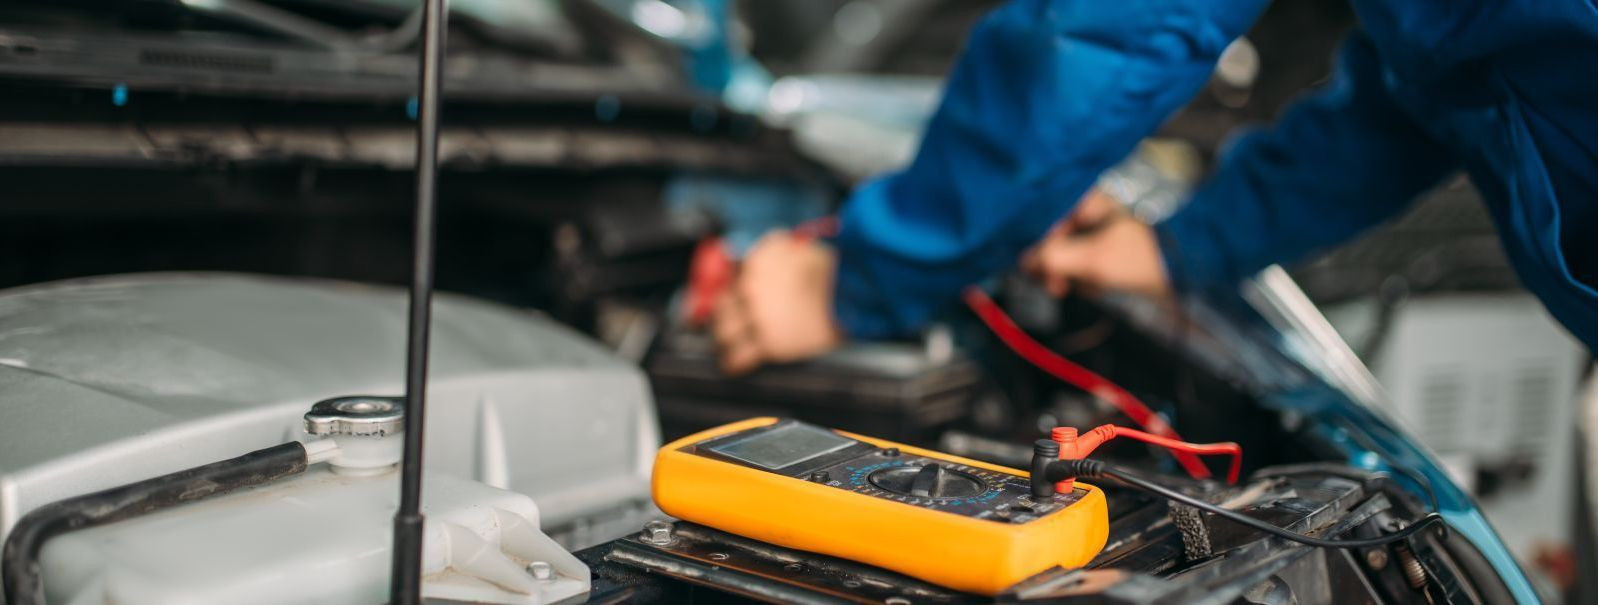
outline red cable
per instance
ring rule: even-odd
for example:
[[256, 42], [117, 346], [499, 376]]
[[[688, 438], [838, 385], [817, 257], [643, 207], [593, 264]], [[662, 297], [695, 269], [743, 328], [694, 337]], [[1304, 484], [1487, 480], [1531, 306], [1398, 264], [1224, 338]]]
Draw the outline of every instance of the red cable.
[[[1165, 419], [1124, 389], [1105, 378], [1059, 355], [1033, 339], [999, 308], [997, 304], [980, 289], [973, 286], [964, 291], [964, 301], [1004, 344], [1028, 362], [1063, 381], [1108, 402], [1152, 435], [1180, 442], [1180, 437]], [[1206, 479], [1212, 475], [1209, 470], [1192, 452], [1173, 450], [1173, 455], [1188, 474], [1197, 479]]]
[[[1227, 479], [1228, 483], [1235, 483], [1240, 475], [1242, 456], [1241, 446], [1234, 442], [1203, 444], [1194, 444], [1112, 424], [1106, 424], [1080, 434], [1077, 429], [1067, 426], [1055, 427], [1051, 432], [1051, 439], [1060, 445], [1059, 459], [1084, 459], [1103, 444], [1118, 437], [1125, 437], [1166, 448], [1175, 455], [1179, 453], [1203, 455], [1228, 455], [1232, 458]], [[1056, 490], [1063, 492], [1071, 491], [1074, 478], [1068, 478], [1056, 483]]]
[[1239, 478], [1242, 460], [1242, 450], [1239, 444], [1232, 442], [1201, 444], [1190, 443], [1168, 438], [1131, 428], [1116, 426], [1115, 435], [1119, 437], [1126, 437], [1163, 447], [1173, 452], [1186, 452], [1198, 455], [1227, 455], [1231, 456], [1226, 482], [1235, 484]]

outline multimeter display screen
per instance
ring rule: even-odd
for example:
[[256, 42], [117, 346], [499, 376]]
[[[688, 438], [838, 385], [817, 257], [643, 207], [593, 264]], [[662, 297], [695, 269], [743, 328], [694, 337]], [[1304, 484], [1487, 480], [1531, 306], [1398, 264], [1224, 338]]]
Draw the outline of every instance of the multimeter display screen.
[[804, 424], [794, 423], [708, 448], [718, 454], [773, 471], [819, 456], [849, 447], [854, 441], [827, 430]]

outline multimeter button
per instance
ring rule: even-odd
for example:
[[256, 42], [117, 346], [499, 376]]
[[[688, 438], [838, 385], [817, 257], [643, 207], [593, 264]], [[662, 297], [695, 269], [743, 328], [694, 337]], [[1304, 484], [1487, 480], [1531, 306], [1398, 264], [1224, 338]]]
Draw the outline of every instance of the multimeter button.
[[947, 469], [937, 463], [922, 466], [908, 465], [887, 468], [875, 471], [868, 476], [868, 481], [879, 488], [895, 494], [916, 497], [947, 498], [961, 498], [977, 496], [986, 490], [981, 480], [965, 472]]
[[817, 483], [827, 483], [830, 479], [830, 473], [824, 470], [813, 472], [809, 477], [810, 480]]

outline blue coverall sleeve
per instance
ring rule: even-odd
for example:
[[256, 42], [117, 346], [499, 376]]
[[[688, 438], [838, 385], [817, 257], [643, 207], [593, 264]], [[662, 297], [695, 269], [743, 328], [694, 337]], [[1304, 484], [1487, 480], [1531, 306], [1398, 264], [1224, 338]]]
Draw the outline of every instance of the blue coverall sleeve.
[[919, 328], [958, 297], [959, 290], [1015, 263], [1020, 253], [1067, 213], [1100, 173], [1125, 155], [1205, 84], [1221, 51], [1257, 18], [1267, 0], [1014, 0], [983, 18], [972, 32], [911, 166], [861, 186], [842, 209], [835, 310], [844, 329], [854, 337], [900, 336]]
[[1196, 290], [1231, 286], [1273, 263], [1294, 261], [1316, 250], [1345, 240], [1406, 208], [1409, 201], [1458, 167], [1458, 160], [1444, 147], [1429, 137], [1390, 96], [1380, 58], [1367, 37], [1357, 32], [1343, 46], [1332, 81], [1313, 95], [1292, 105], [1272, 129], [1246, 134], [1233, 143], [1216, 172], [1200, 186], [1186, 206], [1157, 226], [1167, 270], [1178, 288]]

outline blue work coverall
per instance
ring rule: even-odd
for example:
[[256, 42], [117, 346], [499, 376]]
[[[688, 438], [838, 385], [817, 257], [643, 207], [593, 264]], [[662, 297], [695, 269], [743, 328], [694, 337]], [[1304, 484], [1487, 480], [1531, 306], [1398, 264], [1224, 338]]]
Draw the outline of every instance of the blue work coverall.
[[[1183, 289], [1228, 286], [1272, 263], [1291, 261], [1339, 242], [1402, 211], [1413, 198], [1458, 169], [1466, 171], [1487, 202], [1509, 259], [1527, 288], [1591, 350], [1598, 350], [1598, 149], [1598, 8], [1585, 1], [1352, 0], [1362, 27], [1343, 44], [1331, 83], [1288, 109], [1274, 127], [1240, 137], [1183, 209], [1158, 225], [1168, 272]], [[854, 337], [885, 337], [913, 332], [957, 300], [961, 288], [1003, 270], [1069, 211], [1102, 171], [1117, 162], [1205, 84], [1221, 51], [1256, 20], [1267, 0], [1016, 0], [994, 11], [975, 26], [914, 161], [907, 169], [863, 184], [843, 208], [835, 309], [844, 328]]]

